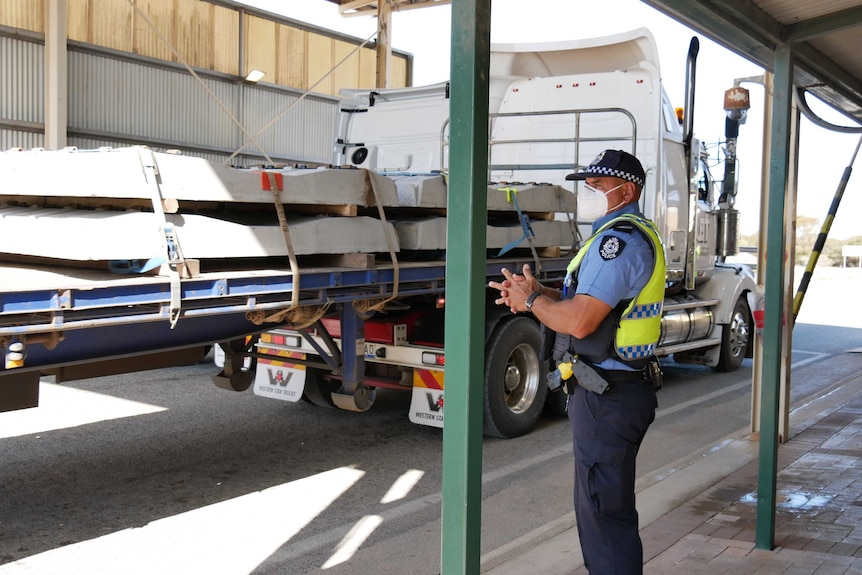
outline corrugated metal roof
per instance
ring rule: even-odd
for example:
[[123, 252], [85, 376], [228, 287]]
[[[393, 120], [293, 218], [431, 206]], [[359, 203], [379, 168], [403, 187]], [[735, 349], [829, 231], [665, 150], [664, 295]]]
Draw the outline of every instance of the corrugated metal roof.
[[[378, 0], [327, 0], [340, 6], [340, 10], [344, 15], [377, 13], [378, 9]], [[450, 4], [452, 0], [387, 0], [394, 10], [403, 10]]]
[[794, 58], [794, 83], [807, 89], [819, 98], [862, 123], [862, 59], [858, 58], [862, 50], [862, 2], [854, 0], [706, 0], [642, 0], [647, 4], [677, 20], [733, 51], [772, 71], [776, 46], [789, 44]]

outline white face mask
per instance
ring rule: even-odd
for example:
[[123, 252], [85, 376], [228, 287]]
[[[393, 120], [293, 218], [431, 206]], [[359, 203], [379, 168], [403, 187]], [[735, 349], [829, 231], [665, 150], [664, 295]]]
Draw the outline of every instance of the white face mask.
[[578, 221], [592, 222], [600, 218], [606, 214], [611, 210], [615, 210], [623, 204], [621, 203], [609, 209], [607, 195], [626, 184], [621, 184], [605, 192], [599, 190], [585, 183], [577, 194]]

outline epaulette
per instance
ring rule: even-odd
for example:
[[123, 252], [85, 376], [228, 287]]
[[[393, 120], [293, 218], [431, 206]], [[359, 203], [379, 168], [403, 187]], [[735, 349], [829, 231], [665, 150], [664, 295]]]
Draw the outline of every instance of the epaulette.
[[630, 234], [634, 232], [635, 225], [628, 221], [622, 220], [614, 223], [609, 229], [613, 229]]

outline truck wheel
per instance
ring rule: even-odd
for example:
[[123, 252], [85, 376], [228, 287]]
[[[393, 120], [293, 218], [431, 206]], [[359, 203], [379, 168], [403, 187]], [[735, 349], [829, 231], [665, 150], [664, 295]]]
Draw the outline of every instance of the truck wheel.
[[305, 401], [317, 406], [331, 408], [335, 406], [332, 396], [340, 387], [339, 383], [331, 380], [327, 380], [324, 376], [326, 372], [323, 370], [310, 367], [306, 369], [306, 379], [304, 389], [301, 397]]
[[484, 402], [484, 433], [490, 437], [511, 438], [526, 434], [532, 429], [543, 409], [547, 392], [546, 376], [548, 363], [539, 359], [541, 341], [538, 324], [529, 318], [521, 317], [502, 323], [491, 337], [486, 350]]
[[728, 325], [724, 326], [722, 333], [721, 344], [718, 363], [715, 368], [716, 371], [727, 372], [733, 371], [739, 368], [745, 357], [751, 331], [752, 319], [744, 294], [737, 301]]

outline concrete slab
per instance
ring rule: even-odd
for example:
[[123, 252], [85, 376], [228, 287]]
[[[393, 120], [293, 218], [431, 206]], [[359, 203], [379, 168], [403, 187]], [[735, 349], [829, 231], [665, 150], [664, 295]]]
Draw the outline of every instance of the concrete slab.
[[[442, 217], [434, 218], [406, 220], [399, 220], [395, 222], [395, 227], [402, 250], [441, 250], [446, 248], [446, 231], [447, 219]], [[534, 247], [571, 246], [573, 242], [573, 237], [568, 223], [560, 221], [542, 221], [533, 221], [531, 225], [535, 235], [533, 242]], [[486, 247], [492, 249], [501, 248], [513, 241], [524, 237], [524, 230], [519, 224], [508, 226], [486, 226]], [[529, 243], [525, 240], [519, 247], [529, 247]]]
[[[4, 182], [2, 194], [9, 196], [51, 196], [81, 198], [151, 199], [153, 190], [147, 183], [142, 162], [155, 158], [161, 181], [162, 198], [184, 202], [238, 202], [272, 204], [273, 198], [271, 192], [263, 188], [260, 170], [238, 169], [213, 163], [205, 159], [150, 151], [142, 147], [95, 150], [25, 151], [0, 153], [0, 169]], [[374, 206], [375, 202], [366, 179], [366, 171], [357, 169], [285, 169], [277, 171], [284, 185], [280, 196], [283, 203]], [[394, 185], [380, 188], [381, 201], [386, 205], [397, 205]]]
[[[0, 152], [0, 170], [4, 183], [2, 192], [3, 196], [88, 198], [143, 199], [148, 206], [153, 192], [146, 179], [142, 163], [154, 158], [159, 171], [162, 198], [174, 202], [234, 202], [272, 204], [269, 179], [261, 170], [232, 168], [194, 157], [150, 151], [142, 146], [116, 149]], [[445, 209], [447, 205], [447, 190], [443, 175], [385, 176], [362, 169], [343, 169], [331, 168], [305, 169], [285, 168], [276, 171], [282, 188], [279, 199], [286, 204], [299, 204], [374, 207], [378, 202], [386, 208], [403, 207]], [[574, 210], [574, 196], [562, 187], [545, 185], [520, 185], [504, 188], [511, 193], [498, 190], [499, 186], [488, 187], [488, 210], [516, 212], [516, 206], [506, 198], [514, 194], [522, 211], [543, 213]]]
[[[185, 258], [231, 258], [281, 256], [287, 254], [282, 232], [277, 225], [242, 224], [189, 212], [208, 206], [238, 202], [261, 205], [261, 212], [272, 215], [271, 179], [262, 171], [230, 168], [199, 158], [151, 151], [143, 146], [116, 149], [0, 152], [0, 174], [4, 174], [2, 195], [20, 206], [0, 205], [0, 252], [75, 261], [97, 261], [147, 259], [163, 253], [160, 223], [151, 212], [121, 211], [116, 208], [149, 206], [155, 188], [147, 180], [147, 166], [156, 162], [161, 198], [172, 203], [168, 221], [175, 224]], [[291, 239], [297, 255], [389, 252], [384, 229], [393, 229], [371, 217], [303, 217], [291, 212], [290, 205], [382, 206], [389, 220], [400, 218], [399, 208], [436, 210], [427, 219], [417, 215], [396, 225], [403, 250], [443, 250], [446, 242], [446, 219], [437, 215], [447, 208], [447, 188], [443, 174], [388, 176], [360, 169], [283, 169], [277, 171], [281, 199], [288, 214]], [[525, 236], [515, 212], [544, 214], [574, 209], [574, 195], [559, 186], [522, 184], [505, 187], [488, 186], [488, 211], [511, 213], [512, 225], [494, 225], [487, 228], [487, 248], [498, 249]], [[566, 222], [534, 219], [534, 247], [571, 246], [573, 237]], [[45, 197], [64, 198], [65, 208], [45, 208]], [[101, 209], [81, 209], [82, 204]], [[103, 205], [116, 211], [101, 211]]]
[[[575, 197], [571, 192], [559, 186], [524, 184], [506, 186], [488, 186], [488, 210], [517, 212], [514, 201], [510, 201], [510, 197], [515, 197], [522, 212], [536, 212], [540, 213], [573, 211], [575, 207]], [[404, 207], [447, 208], [447, 187], [443, 175], [391, 176], [397, 191], [398, 205]]]
[[[65, 209], [11, 208], [0, 208], [0, 252], [14, 254], [79, 261], [102, 261], [152, 258], [164, 254], [160, 223], [154, 213], [132, 212], [103, 212]], [[166, 219], [176, 226], [176, 234], [184, 257], [197, 259], [283, 256], [287, 254], [284, 236], [279, 225], [246, 225], [195, 214], [169, 214]], [[385, 229], [392, 235], [394, 246], [398, 245], [392, 224], [368, 217], [288, 217], [291, 242], [297, 255], [389, 252]]]

